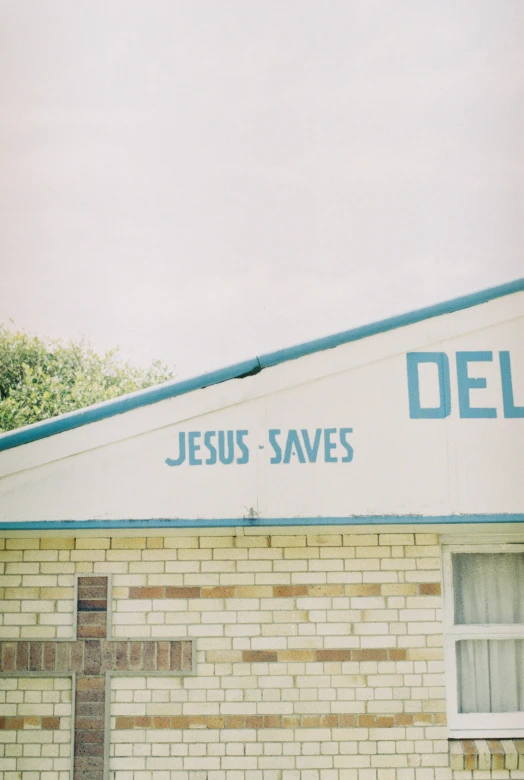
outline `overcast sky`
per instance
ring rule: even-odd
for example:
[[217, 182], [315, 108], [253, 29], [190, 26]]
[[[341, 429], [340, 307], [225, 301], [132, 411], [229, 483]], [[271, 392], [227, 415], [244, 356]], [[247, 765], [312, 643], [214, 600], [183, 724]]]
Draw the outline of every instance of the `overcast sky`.
[[119, 345], [124, 355], [141, 364], [160, 357], [182, 377], [524, 276], [524, 0], [157, 0], [0, 0], [0, 319], [49, 337], [87, 337], [99, 350]]

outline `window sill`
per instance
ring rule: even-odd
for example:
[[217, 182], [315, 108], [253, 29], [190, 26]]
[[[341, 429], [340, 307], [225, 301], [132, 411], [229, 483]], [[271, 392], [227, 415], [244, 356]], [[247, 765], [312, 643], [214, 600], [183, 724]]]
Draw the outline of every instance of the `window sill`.
[[524, 739], [449, 739], [450, 767], [455, 770], [508, 770], [515, 769], [524, 770]]

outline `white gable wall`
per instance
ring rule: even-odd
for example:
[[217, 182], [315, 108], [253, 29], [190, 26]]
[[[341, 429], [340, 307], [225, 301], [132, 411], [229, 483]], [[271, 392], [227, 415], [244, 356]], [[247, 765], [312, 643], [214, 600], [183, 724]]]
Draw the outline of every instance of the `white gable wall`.
[[[524, 406], [524, 293], [518, 293], [480, 305], [357, 341], [268, 368], [254, 376], [215, 385], [0, 453], [0, 521], [170, 518], [177, 519], [348, 517], [354, 515], [429, 515], [514, 513], [523, 512], [524, 486], [519, 466], [524, 460], [524, 418], [504, 418], [498, 352], [510, 351], [515, 405]], [[445, 352], [450, 362], [451, 414], [444, 419], [410, 419], [405, 354], [412, 351]], [[203, 446], [207, 431], [247, 431], [240, 440], [250, 450], [248, 463], [188, 465], [189, 452], [181, 466], [167, 466], [165, 460], [179, 457], [179, 433], [188, 447], [190, 431], [202, 449], [194, 451], [194, 459], [211, 459], [211, 451]], [[496, 408], [497, 418], [463, 419], [459, 413], [455, 356], [457, 351], [492, 352], [494, 360], [469, 363], [469, 377], [486, 377], [487, 388], [470, 390], [470, 406]], [[311, 442], [321, 436], [316, 462], [300, 463], [296, 446], [291, 447], [290, 462], [270, 463], [278, 455], [268, 433], [282, 447], [282, 462], [289, 430], [296, 430], [307, 462], [302, 430], [307, 429]], [[422, 405], [439, 404], [435, 365], [420, 368]], [[325, 442], [334, 444], [326, 454], [338, 462], [326, 462]], [[236, 459], [242, 459], [242, 448], [236, 445]]]

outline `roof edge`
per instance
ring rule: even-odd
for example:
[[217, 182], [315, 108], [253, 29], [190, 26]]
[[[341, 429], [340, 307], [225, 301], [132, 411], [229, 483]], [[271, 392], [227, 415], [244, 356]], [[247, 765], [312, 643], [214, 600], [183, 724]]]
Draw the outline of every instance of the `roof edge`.
[[260, 356], [186, 380], [169, 382], [94, 405], [11, 431], [0, 434], [0, 452], [114, 416], [119, 414], [230, 380], [254, 375], [262, 370], [288, 361], [412, 324], [438, 316], [452, 313], [491, 301], [524, 290], [524, 277], [510, 282], [443, 302], [344, 331]]
[[317, 352], [336, 347], [340, 345], [410, 325], [424, 320], [476, 306], [514, 293], [524, 291], [524, 277], [517, 280], [426, 307], [381, 320], [372, 323], [298, 345], [273, 352], [259, 357], [262, 369], [268, 367]]
[[320, 526], [374, 526], [389, 525], [494, 524], [524, 524], [524, 513], [500, 513], [496, 514], [405, 515], [366, 515], [303, 517], [263, 518], [214, 518], [204, 519], [170, 518], [94, 520], [57, 520], [0, 522], [0, 532], [7, 531], [93, 530], [98, 529], [110, 530], [127, 529], [197, 528], [234, 528], [238, 527], [253, 528]]

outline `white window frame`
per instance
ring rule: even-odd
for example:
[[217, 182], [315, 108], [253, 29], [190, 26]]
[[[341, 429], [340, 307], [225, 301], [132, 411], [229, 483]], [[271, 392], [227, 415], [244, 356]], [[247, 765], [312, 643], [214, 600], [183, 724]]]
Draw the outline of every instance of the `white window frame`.
[[524, 638], [524, 624], [514, 624], [466, 625], [454, 623], [454, 600], [452, 558], [453, 553], [497, 553], [524, 552], [524, 544], [504, 544], [462, 545], [447, 545], [443, 547], [444, 619], [445, 680], [446, 684], [449, 736], [453, 738], [507, 738], [524, 736], [524, 712], [490, 713], [459, 713], [458, 706], [456, 652], [456, 642], [462, 639], [499, 639]]

